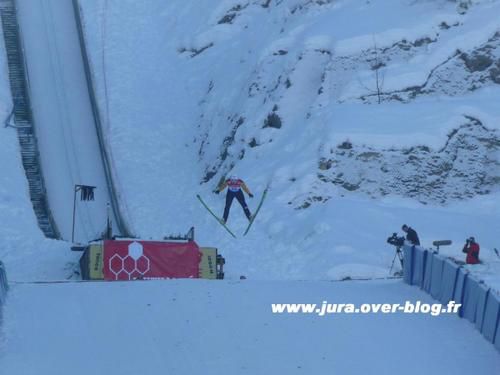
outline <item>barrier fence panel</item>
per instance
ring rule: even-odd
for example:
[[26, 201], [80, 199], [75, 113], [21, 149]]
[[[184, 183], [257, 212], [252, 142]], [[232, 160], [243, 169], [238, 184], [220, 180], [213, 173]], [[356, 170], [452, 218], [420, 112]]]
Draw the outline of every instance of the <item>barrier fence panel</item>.
[[422, 288], [423, 284], [425, 266], [425, 262], [427, 253], [428, 252], [416, 247], [413, 251], [413, 259], [414, 263], [412, 275], [412, 285], [416, 285]]
[[441, 303], [445, 304], [452, 300], [453, 300], [455, 292], [459, 270], [459, 266], [449, 260], [445, 260], [443, 265], [442, 280], [442, 285], [441, 294], [439, 300]]
[[458, 315], [469, 320], [484, 337], [500, 351], [500, 294], [493, 290], [481, 280], [471, 275], [466, 268], [432, 251], [412, 246], [404, 246], [403, 250], [404, 258], [404, 282], [411, 285], [417, 285], [430, 294], [434, 298], [445, 304], [452, 300], [461, 305]]
[[500, 319], [497, 314], [495, 333], [494, 340], [493, 342], [496, 348], [500, 351]]
[[434, 253], [430, 251], [429, 251], [426, 258], [426, 263], [424, 269], [425, 269], [423, 285], [422, 289], [426, 291], [426, 292], [430, 294], [432, 282], [432, 259], [434, 255]]
[[415, 248], [416, 247], [408, 246], [404, 246], [403, 249], [404, 262], [403, 265], [403, 276], [404, 282], [410, 285], [412, 285], [413, 275], [413, 255]]
[[462, 303], [462, 317], [468, 320], [472, 323], [475, 323], [476, 319], [476, 310], [480, 292], [479, 287], [478, 280], [469, 275], [468, 276], [465, 284], [464, 297]]
[[[468, 275], [462, 268], [460, 268], [457, 277], [457, 281], [455, 286], [454, 301], [457, 303], [462, 304], [464, 296], [465, 286]], [[459, 312], [459, 316], [462, 316], [462, 309], [460, 309]]]
[[490, 290], [484, 283], [480, 283], [479, 286], [477, 302], [475, 318], [475, 324], [477, 329], [482, 333], [482, 327], [484, 322], [486, 303]]
[[0, 261], [0, 324], [1, 322], [1, 318], [2, 314], [1, 310], [5, 301], [7, 295], [8, 287], [7, 277], [5, 268], [4, 264]]
[[490, 292], [486, 301], [486, 304], [482, 328], [482, 332], [485, 338], [489, 341], [493, 343], [499, 322], [500, 314], [500, 300], [499, 296], [495, 294]]
[[436, 254], [428, 259], [432, 261], [432, 267], [431, 276], [432, 280], [431, 285], [431, 291], [430, 289], [431, 294], [435, 299], [439, 299], [441, 293], [442, 287], [442, 276], [443, 270], [444, 260]]

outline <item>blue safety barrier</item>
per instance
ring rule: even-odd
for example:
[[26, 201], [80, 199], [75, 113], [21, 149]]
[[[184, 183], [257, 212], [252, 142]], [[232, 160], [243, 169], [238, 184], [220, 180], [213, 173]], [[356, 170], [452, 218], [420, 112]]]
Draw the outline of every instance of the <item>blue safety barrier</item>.
[[467, 269], [440, 255], [435, 252], [412, 246], [404, 246], [403, 250], [404, 258], [404, 283], [418, 286], [438, 300], [444, 305], [453, 300], [456, 304], [461, 304], [458, 315], [469, 320], [484, 337], [500, 351], [500, 294], [490, 289], [490, 287], [476, 277], [471, 275]]
[[404, 246], [403, 249], [403, 255], [404, 259], [403, 266], [403, 276], [404, 282], [410, 285], [412, 285], [413, 275], [413, 255], [415, 248], [414, 246]]
[[482, 333], [487, 340], [493, 343], [499, 322], [500, 316], [500, 297], [493, 292], [490, 292], [486, 301], [484, 316], [482, 327]]
[[[496, 325], [494, 341], [493, 342], [496, 348], [500, 351], [500, 318], [497, 314]], [[483, 325], [484, 327], [484, 324]]]
[[0, 310], [5, 302], [6, 297], [8, 289], [7, 275], [6, 272], [4, 264], [0, 261]]
[[430, 293], [435, 299], [439, 299], [441, 293], [442, 285], [442, 275], [443, 271], [444, 259], [436, 254], [427, 260], [432, 261], [432, 265], [431, 276], [432, 280], [431, 284]]
[[8, 285], [6, 272], [4, 264], [0, 261], [0, 326], [2, 325], [3, 317], [3, 306], [5, 303], [6, 298], [8, 289]]
[[445, 260], [443, 264], [442, 273], [441, 288], [441, 292], [439, 297], [439, 301], [443, 304], [447, 304], [449, 301], [454, 300], [454, 296], [456, 287], [459, 270], [459, 266], [449, 260]]
[[430, 294], [431, 290], [432, 280], [432, 258], [434, 254], [430, 251], [428, 251], [425, 264], [424, 271], [424, 278], [422, 288], [425, 291]]
[[[457, 277], [456, 285], [455, 286], [454, 301], [459, 304], [462, 304], [463, 302], [465, 286], [466, 281], [469, 273], [462, 268], [460, 268]], [[459, 311], [459, 316], [462, 316], [462, 307]]]
[[478, 296], [477, 300], [475, 324], [477, 329], [482, 333], [482, 329], [484, 321], [486, 305], [487, 299], [491, 289], [482, 282], [479, 285]]
[[422, 288], [424, 277], [425, 267], [425, 263], [427, 255], [427, 251], [422, 249], [416, 246], [413, 251], [413, 260], [412, 285], [416, 285]]
[[476, 321], [476, 313], [479, 296], [480, 291], [479, 280], [470, 275], [469, 275], [465, 283], [464, 296], [462, 303], [462, 317], [468, 320], [474, 324]]

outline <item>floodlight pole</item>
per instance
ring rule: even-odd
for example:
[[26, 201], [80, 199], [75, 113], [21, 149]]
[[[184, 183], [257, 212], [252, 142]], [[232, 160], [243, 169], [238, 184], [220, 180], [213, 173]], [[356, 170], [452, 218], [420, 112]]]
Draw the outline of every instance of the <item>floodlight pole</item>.
[[107, 216], [106, 235], [106, 239], [112, 239], [113, 234], [112, 231], [111, 211], [110, 203], [108, 201], [107, 206]]
[[72, 242], [74, 243], [75, 224], [76, 220], [76, 200], [77, 194], [78, 192], [83, 190], [82, 195], [82, 200], [94, 200], [93, 195], [93, 190], [97, 187], [93, 186], [92, 186], [76, 184], [75, 186], [74, 184], [74, 199], [73, 206], [72, 227]]
[[80, 185], [75, 185], [74, 188], [74, 202], [73, 207], [72, 226], [72, 243], [74, 243], [75, 222], [76, 210], [76, 199], [77, 193], [80, 189]]

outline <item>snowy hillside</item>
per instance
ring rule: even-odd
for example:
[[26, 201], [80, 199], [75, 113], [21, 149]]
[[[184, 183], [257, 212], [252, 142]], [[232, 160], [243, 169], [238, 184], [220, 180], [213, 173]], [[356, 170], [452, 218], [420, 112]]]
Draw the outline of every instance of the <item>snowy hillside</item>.
[[[0, 260], [6, 264], [10, 288], [0, 324], [0, 370], [13, 375], [113, 373], [237, 374], [404, 373], [498, 374], [500, 359], [496, 350], [468, 321], [453, 314], [338, 314], [322, 317], [312, 314], [272, 314], [271, 303], [403, 304], [409, 302], [435, 303], [431, 296], [399, 279], [358, 281], [353, 278], [384, 278], [401, 269], [392, 246], [385, 240], [405, 222], [416, 229], [425, 248], [434, 240], [451, 239], [454, 244], [439, 251], [460, 261], [466, 258], [461, 250], [465, 239], [474, 235], [481, 246], [481, 265], [464, 266], [500, 293], [500, 239], [500, 0], [80, 0], [85, 36], [119, 209], [136, 237], [158, 239], [194, 228], [198, 244], [217, 247], [226, 260], [224, 280], [167, 280], [124, 282], [82, 282], [77, 272], [80, 253], [70, 251], [70, 242], [46, 239], [36, 224], [15, 128], [0, 127]], [[95, 137], [92, 121], [81, 116], [78, 99], [72, 111], [54, 97], [87, 88], [83, 73], [77, 83], [68, 72], [80, 65], [71, 0], [18, 0], [24, 11], [24, 36], [30, 41], [31, 67], [39, 71], [38, 97], [57, 106], [40, 108], [55, 116], [60, 109], [76, 116], [75, 121], [44, 122], [45, 146], [54, 161], [47, 186], [52, 187], [67, 239], [70, 228], [67, 186], [71, 192], [80, 168], [90, 176], [102, 173], [98, 153], [103, 151], [82, 134]], [[196, 200], [197, 193], [221, 216], [225, 196], [212, 193], [221, 180], [232, 173], [244, 179], [256, 198], [246, 198], [253, 212], [266, 186], [270, 186], [267, 198], [248, 236], [242, 236], [248, 222], [235, 201], [227, 224], [238, 236], [233, 239]], [[0, 121], [7, 118], [12, 108], [2, 35], [0, 31]], [[83, 211], [95, 229], [80, 232], [79, 241], [102, 230], [104, 204]], [[99, 195], [107, 181], [102, 178], [95, 181]], [[67, 162], [69, 152], [79, 163]]]
[[[81, 1], [88, 43], [100, 101], [107, 120], [108, 138], [134, 231], [143, 236], [157, 237], [195, 225], [200, 243], [217, 246], [229, 257], [229, 275], [249, 274], [258, 278], [331, 278], [387, 274], [394, 250], [384, 240], [405, 221], [416, 228], [427, 246], [435, 239], [450, 238], [456, 242], [448, 253], [462, 260], [461, 247], [466, 236], [475, 235], [482, 246], [482, 258], [493, 262], [500, 207], [498, 200], [500, 182], [499, 145], [500, 116], [498, 75], [500, 1], [475, 1], [468, 7], [449, 1], [226, 1], [168, 2]], [[270, 195], [249, 237], [233, 242], [193, 197], [198, 191], [220, 215], [224, 200], [210, 194], [221, 178], [231, 172], [240, 175], [257, 195], [271, 182]], [[239, 207], [234, 206], [228, 225], [237, 232], [242, 232], [246, 224]], [[380, 96], [376, 91], [376, 73], [379, 77]]]

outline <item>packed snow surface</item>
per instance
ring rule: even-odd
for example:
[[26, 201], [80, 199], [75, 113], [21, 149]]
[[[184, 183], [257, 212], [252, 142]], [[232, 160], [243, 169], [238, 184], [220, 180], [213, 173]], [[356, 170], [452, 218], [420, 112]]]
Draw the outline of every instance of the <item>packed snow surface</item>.
[[155, 373], [182, 374], [320, 374], [325, 372], [347, 374], [438, 374], [445, 373], [495, 375], [500, 367], [500, 355], [471, 325], [453, 315], [441, 316], [397, 314], [338, 315], [272, 314], [271, 303], [354, 303], [402, 303], [419, 300], [433, 304], [432, 299], [424, 293], [399, 281], [359, 282], [308, 282], [208, 281], [180, 280], [180, 281], [93, 283], [38, 285], [17, 284], [13, 286], [5, 314], [5, 351], [0, 357], [3, 373], [16, 375], [61, 374], [151, 374]]
[[[425, 247], [437, 239], [453, 239], [453, 245], [440, 251], [459, 260], [464, 239], [474, 234], [481, 246], [482, 265], [468, 267], [500, 291], [500, 263], [493, 249], [500, 248], [497, 236], [500, 208], [498, 186], [487, 193], [440, 204], [425, 204], [397, 193], [377, 198], [318, 180], [318, 165], [324, 154], [347, 140], [357, 147], [372, 147], [381, 152], [424, 146], [435, 151], [445, 147], [450, 133], [473, 117], [495, 134], [500, 127], [499, 87], [495, 83], [495, 63], [469, 73], [467, 63], [488, 44], [490, 57], [497, 57], [500, 1], [473, 1], [469, 10], [459, 13], [452, 1], [305, 1], [162, 1], [80, 0], [103, 124], [124, 212], [138, 237], [157, 239], [195, 227], [198, 244], [217, 247], [226, 259], [226, 281], [177, 280], [150, 282], [31, 284], [26, 281], [74, 279], [79, 253], [69, 252], [69, 243], [43, 239], [32, 210], [14, 128], [1, 128], [0, 145], [0, 259], [6, 264], [11, 287], [0, 333], [0, 367], [2, 374], [97, 373], [143, 374], [164, 371], [177, 374], [210, 373], [412, 373], [497, 374], [500, 368], [499, 354], [468, 322], [455, 316], [403, 315], [272, 315], [270, 303], [402, 303], [406, 300], [435, 303], [428, 295], [399, 281], [333, 282], [325, 280], [388, 276], [395, 249], [384, 241], [404, 223], [416, 228]], [[84, 84], [69, 73], [79, 66], [69, 25], [69, 0], [56, 7], [54, 1], [35, 1], [36, 13], [25, 0], [18, 1], [31, 72], [42, 70], [48, 53], [53, 70], [32, 79], [33, 90], [46, 95], [37, 97], [49, 107], [34, 107], [38, 119], [57, 116], [40, 134], [42, 157], [58, 166], [46, 172], [50, 186], [62, 192], [52, 203], [67, 234], [68, 194], [77, 172], [91, 177], [78, 182], [94, 184], [96, 147], [81, 147], [91, 127], [85, 120], [65, 117], [77, 113], [64, 98], [68, 79], [77, 88]], [[248, 236], [240, 236], [248, 224], [236, 202], [227, 223], [239, 236], [233, 240], [195, 199], [198, 192], [218, 214], [222, 214], [224, 197], [211, 194], [220, 178], [230, 172], [240, 175], [257, 197], [248, 201], [253, 211], [264, 188], [270, 183], [269, 195]], [[384, 51], [385, 95], [380, 106], [373, 95], [374, 77], [370, 61], [375, 45]], [[6, 118], [11, 110], [2, 37], [0, 40], [0, 120]], [[102, 213], [82, 209], [84, 239], [101, 229]], [[371, 177], [369, 167], [353, 162], [352, 169]], [[53, 16], [48, 28], [37, 34], [36, 27]], [[58, 24], [65, 32], [52, 34]], [[488, 176], [500, 175], [493, 167]], [[454, 55], [458, 48], [467, 55]], [[249, 280], [235, 281], [242, 274]]]

